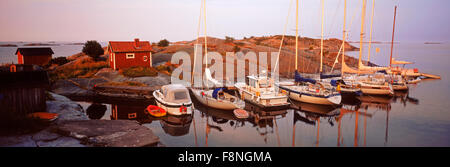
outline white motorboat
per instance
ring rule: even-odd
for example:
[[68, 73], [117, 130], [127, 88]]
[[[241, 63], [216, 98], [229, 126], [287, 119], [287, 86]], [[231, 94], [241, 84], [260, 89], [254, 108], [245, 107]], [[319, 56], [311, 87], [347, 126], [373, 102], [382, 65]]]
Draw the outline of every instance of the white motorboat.
[[248, 84], [241, 82], [236, 83], [235, 86], [240, 94], [241, 98], [248, 102], [256, 105], [262, 108], [283, 108], [289, 106], [288, 99], [288, 95], [280, 93], [279, 89], [276, 86], [275, 88], [273, 79], [269, 78], [265, 76], [247, 76], [248, 80]]
[[157, 106], [162, 108], [172, 115], [181, 115], [192, 114], [193, 110], [193, 107], [192, 102], [190, 98], [188, 89], [184, 86], [179, 84], [172, 84], [168, 85], [165, 85], [161, 87], [161, 89], [153, 91], [153, 95], [157, 104]]

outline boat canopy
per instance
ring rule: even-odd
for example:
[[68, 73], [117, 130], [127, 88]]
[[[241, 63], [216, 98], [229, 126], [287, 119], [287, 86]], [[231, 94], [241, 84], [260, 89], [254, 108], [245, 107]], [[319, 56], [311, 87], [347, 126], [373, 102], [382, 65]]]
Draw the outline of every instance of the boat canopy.
[[224, 91], [228, 88], [218, 88], [214, 89], [214, 90], [212, 94], [212, 97], [216, 99], [217, 99], [219, 91], [220, 93], [220, 91]]
[[187, 103], [191, 102], [191, 101], [188, 90], [187, 88], [180, 84], [173, 84], [169, 85], [165, 85], [161, 87], [161, 93], [163, 94], [164, 98], [165, 101], [175, 103]]
[[330, 74], [326, 75], [328, 74], [322, 74], [321, 72], [320, 77], [320, 79], [333, 78], [337, 77], [341, 77], [341, 74]]
[[316, 80], [307, 78], [303, 78], [298, 72], [299, 71], [295, 71], [295, 82], [308, 82], [314, 84], [316, 83]]

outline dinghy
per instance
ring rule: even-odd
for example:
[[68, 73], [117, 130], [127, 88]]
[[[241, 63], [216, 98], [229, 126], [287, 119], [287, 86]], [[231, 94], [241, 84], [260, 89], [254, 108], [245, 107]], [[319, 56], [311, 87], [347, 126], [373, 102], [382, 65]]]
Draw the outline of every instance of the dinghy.
[[157, 106], [151, 105], [150, 105], [146, 108], [146, 112], [150, 115], [156, 117], [162, 117], [166, 115], [168, 113], [162, 108]]
[[168, 85], [165, 85], [161, 87], [161, 89], [153, 91], [153, 95], [157, 104], [157, 106], [163, 109], [168, 113], [172, 115], [180, 115], [191, 114], [193, 110], [193, 107], [192, 102], [190, 98], [188, 89], [182, 85], [178, 84], [172, 84]]
[[233, 112], [236, 117], [240, 119], [245, 119], [249, 117], [249, 113], [243, 109], [235, 109]]

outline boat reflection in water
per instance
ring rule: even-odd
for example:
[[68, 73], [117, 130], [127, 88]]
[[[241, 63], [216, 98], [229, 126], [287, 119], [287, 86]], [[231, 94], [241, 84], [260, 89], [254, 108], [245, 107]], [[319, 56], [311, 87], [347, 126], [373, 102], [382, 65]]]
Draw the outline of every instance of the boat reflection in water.
[[83, 105], [91, 119], [126, 119], [135, 120], [152, 129], [164, 142], [168, 146], [339, 146], [368, 146], [389, 145], [389, 113], [400, 111], [407, 105], [419, 105], [419, 100], [410, 96], [408, 91], [394, 93], [393, 97], [379, 96], [360, 96], [348, 101], [344, 100], [341, 106], [321, 105], [292, 101], [288, 109], [268, 111], [247, 102], [244, 109], [249, 113], [249, 117], [244, 119], [237, 118], [232, 111], [228, 111], [210, 108], [203, 105], [195, 99], [192, 100], [195, 110], [191, 115], [179, 116], [168, 115], [160, 118], [150, 116], [143, 111], [150, 104], [154, 105], [153, 101], [116, 101], [111, 104], [112, 101], [97, 101]]
[[145, 112], [145, 108], [149, 105], [147, 103], [137, 102], [128, 102], [125, 104], [111, 104], [111, 114], [110, 116], [111, 120], [125, 119], [132, 120], [137, 120], [139, 123], [146, 124], [152, 123], [154, 121], [159, 121], [160, 124], [164, 132], [172, 136], [182, 136], [188, 134], [193, 119], [193, 115], [187, 115], [177, 116], [169, 115], [159, 118], [154, 117]]

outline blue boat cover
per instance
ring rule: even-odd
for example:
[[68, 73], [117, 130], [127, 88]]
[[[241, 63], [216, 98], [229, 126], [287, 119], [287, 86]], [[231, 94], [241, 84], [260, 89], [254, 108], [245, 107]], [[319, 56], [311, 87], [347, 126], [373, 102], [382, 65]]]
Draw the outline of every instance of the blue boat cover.
[[328, 75], [324, 74], [321, 73], [320, 76], [321, 79], [332, 78], [337, 77], [341, 77], [341, 74]]
[[337, 80], [331, 80], [330, 83], [332, 86], [337, 86]]
[[216, 99], [217, 99], [218, 93], [218, 92], [222, 90], [226, 90], [226, 88], [218, 88], [214, 89], [214, 90], [212, 94], [212, 97]]
[[379, 73], [387, 74], [386, 70], [379, 70], [381, 71], [376, 71]]
[[316, 82], [316, 80], [307, 78], [303, 78], [298, 72], [299, 71], [295, 71], [295, 82], [309, 82], [313, 84], [317, 83]]

